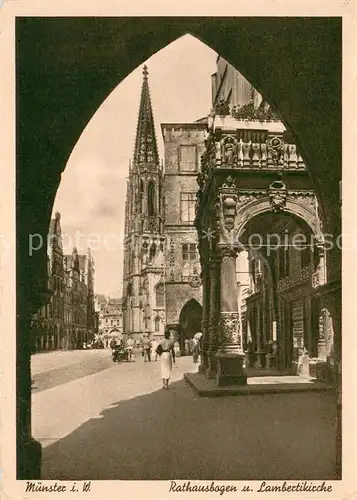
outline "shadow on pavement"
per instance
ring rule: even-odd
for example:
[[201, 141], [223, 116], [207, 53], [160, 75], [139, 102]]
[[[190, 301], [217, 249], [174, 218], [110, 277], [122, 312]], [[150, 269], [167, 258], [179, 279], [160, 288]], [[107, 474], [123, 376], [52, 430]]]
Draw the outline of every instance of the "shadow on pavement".
[[198, 398], [183, 379], [172, 384], [169, 390], [161, 390], [114, 403], [109, 409], [104, 410], [99, 418], [92, 418], [67, 436], [43, 449], [42, 479], [79, 480], [154, 480], [184, 479], [197, 480], [313, 480], [334, 479], [336, 458], [334, 421], [336, 414], [333, 396], [329, 392], [228, 397], [224, 398]]

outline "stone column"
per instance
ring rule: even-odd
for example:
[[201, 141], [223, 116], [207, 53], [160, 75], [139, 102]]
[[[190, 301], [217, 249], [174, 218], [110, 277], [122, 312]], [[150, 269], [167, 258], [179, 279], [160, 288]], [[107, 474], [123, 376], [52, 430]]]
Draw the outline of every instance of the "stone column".
[[239, 328], [239, 324], [240, 326], [237, 298], [236, 269], [236, 259], [237, 251], [231, 246], [222, 246], [220, 248], [222, 259], [220, 277], [220, 290], [221, 294], [220, 301], [219, 344], [219, 347], [216, 355], [217, 363], [217, 373], [216, 377], [217, 385], [246, 384], [247, 379], [244, 368], [244, 360], [245, 358], [243, 350], [242, 334]]
[[319, 312], [321, 313], [320, 314], [318, 320], [318, 340], [317, 344], [318, 358], [323, 360], [325, 361], [327, 356], [326, 355], [327, 351], [326, 346], [326, 310], [324, 309]]
[[208, 263], [206, 263], [203, 268], [202, 273], [202, 282], [203, 288], [202, 292], [203, 306], [201, 327], [202, 335], [203, 333], [201, 344], [201, 363], [199, 367], [199, 373], [205, 373], [208, 368], [208, 359], [209, 339], [209, 333], [208, 326], [209, 322], [210, 304], [210, 281], [208, 271]]
[[341, 278], [327, 283], [319, 288], [318, 292], [321, 299], [322, 307], [327, 309], [330, 312], [333, 324], [334, 335], [333, 352], [333, 374], [332, 374], [335, 390], [337, 408], [336, 429], [336, 478], [341, 478], [342, 456], [342, 369], [341, 334]]
[[[38, 288], [28, 290], [28, 294], [23, 293], [20, 297], [18, 309], [16, 345], [16, 404], [17, 408], [16, 425], [17, 473], [17, 479], [41, 479], [41, 469], [42, 449], [40, 443], [32, 437], [31, 426], [31, 406], [32, 398], [31, 393], [32, 389], [31, 374], [31, 322], [34, 314], [41, 307], [49, 302], [52, 294], [46, 289], [40, 288], [40, 284], [37, 281]], [[27, 298], [31, 295], [31, 301]]]
[[209, 345], [207, 353], [208, 369], [206, 373], [209, 378], [215, 378], [217, 367], [217, 361], [215, 356], [218, 342], [217, 335], [217, 331], [219, 319], [220, 303], [220, 259], [209, 260], [209, 312], [208, 327]]
[[257, 302], [257, 306], [256, 329], [256, 334], [257, 344], [256, 359], [255, 368], [259, 369], [263, 367], [264, 367], [265, 352], [262, 345], [262, 332], [261, 325], [262, 327], [261, 316], [261, 303], [259, 299]]

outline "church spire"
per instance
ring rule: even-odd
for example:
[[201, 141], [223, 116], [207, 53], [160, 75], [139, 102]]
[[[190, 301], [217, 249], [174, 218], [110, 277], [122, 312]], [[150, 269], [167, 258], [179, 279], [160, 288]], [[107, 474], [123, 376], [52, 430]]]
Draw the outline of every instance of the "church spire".
[[153, 114], [148, 83], [148, 72], [146, 64], [143, 69], [143, 81], [137, 128], [134, 155], [134, 167], [144, 164], [148, 165], [158, 166], [159, 160], [155, 131]]

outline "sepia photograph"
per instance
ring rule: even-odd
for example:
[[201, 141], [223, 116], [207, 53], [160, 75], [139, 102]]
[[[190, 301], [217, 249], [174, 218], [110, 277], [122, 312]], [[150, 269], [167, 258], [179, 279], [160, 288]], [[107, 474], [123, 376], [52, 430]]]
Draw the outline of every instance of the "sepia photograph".
[[15, 17], [16, 253], [16, 378], [16, 480], [24, 482], [23, 495], [90, 491], [96, 481], [166, 481], [166, 498], [172, 493], [260, 493], [329, 494], [344, 475], [342, 456], [347, 437], [343, 429], [342, 364], [342, 255], [346, 252], [342, 235], [342, 188], [342, 17], [154, 16], [23, 16]]

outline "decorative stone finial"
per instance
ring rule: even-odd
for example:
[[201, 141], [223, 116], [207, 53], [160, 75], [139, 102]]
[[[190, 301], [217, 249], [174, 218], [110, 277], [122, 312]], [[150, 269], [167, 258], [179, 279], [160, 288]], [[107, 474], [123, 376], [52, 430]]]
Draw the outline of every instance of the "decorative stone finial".
[[144, 65], [143, 70], [143, 74], [145, 79], [147, 79], [148, 75], [148, 70], [146, 65]]

